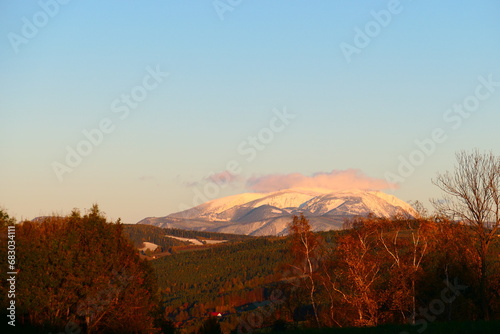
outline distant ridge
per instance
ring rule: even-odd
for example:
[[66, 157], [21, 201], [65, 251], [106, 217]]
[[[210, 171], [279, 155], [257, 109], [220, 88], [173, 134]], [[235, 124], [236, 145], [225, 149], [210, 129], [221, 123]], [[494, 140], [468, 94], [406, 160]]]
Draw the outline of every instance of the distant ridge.
[[287, 226], [290, 222], [293, 215], [302, 213], [309, 219], [314, 230], [318, 231], [336, 229], [341, 228], [343, 223], [346, 218], [357, 216], [365, 216], [371, 213], [377, 216], [388, 217], [400, 213], [414, 215], [414, 210], [410, 205], [394, 196], [378, 191], [351, 190], [335, 191], [320, 189], [295, 188], [282, 190], [270, 193], [246, 193], [213, 200], [189, 209], [162, 217], [151, 217], [140, 220], [139, 224], [149, 224], [161, 227], [251, 235], [257, 236], [264, 235], [282, 235], [288, 233]]

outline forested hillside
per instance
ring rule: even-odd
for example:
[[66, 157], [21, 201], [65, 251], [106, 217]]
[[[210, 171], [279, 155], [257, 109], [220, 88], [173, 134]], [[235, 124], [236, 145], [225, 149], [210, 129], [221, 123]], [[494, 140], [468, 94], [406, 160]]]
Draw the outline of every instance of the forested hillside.
[[479, 319], [485, 317], [480, 305], [481, 298], [487, 298], [489, 315], [494, 319], [498, 318], [500, 310], [500, 266], [498, 262], [499, 241], [494, 243], [492, 252], [487, 259], [489, 265], [488, 278], [489, 294], [482, 296], [478, 278], [480, 263], [476, 255], [474, 236], [467, 227], [443, 219], [431, 220], [402, 217], [388, 219], [373, 217], [354, 219], [346, 224], [346, 230], [315, 233], [311, 231], [307, 219], [296, 217], [289, 237], [260, 238], [196, 252], [176, 254], [152, 262], [157, 274], [165, 318], [184, 333], [196, 331], [213, 312], [220, 313], [219, 324], [224, 332], [256, 330], [263, 328], [282, 328], [372, 326], [390, 323], [415, 323], [415, 330], [426, 327], [428, 321], [422, 310], [430, 311], [433, 321], [451, 321]]
[[[70, 325], [85, 332], [122, 332], [205, 333], [214, 330], [226, 333], [326, 327], [369, 327], [394, 323], [398, 324], [413, 323], [416, 330], [434, 327], [429, 322], [487, 319], [500, 319], [500, 238], [493, 239], [485, 261], [488, 266], [485, 278], [481, 279], [481, 259], [478, 255], [475, 231], [464, 225], [441, 218], [417, 219], [405, 216], [389, 218], [359, 217], [346, 223], [344, 230], [314, 233], [305, 217], [294, 217], [287, 237], [245, 237], [216, 235], [234, 241], [213, 245], [202, 245], [194, 251], [184, 251], [151, 261], [140, 261], [136, 249], [123, 235], [131, 235], [140, 240], [156, 240], [154, 236], [165, 236], [165, 230], [149, 226], [136, 226], [125, 232], [121, 222], [109, 223], [95, 205], [83, 216], [77, 210], [67, 217], [47, 217], [36, 222], [26, 221], [16, 225], [18, 282], [16, 289], [19, 330], [61, 330]], [[0, 219], [3, 232], [14, 222], [3, 213]], [[204, 238], [213, 234], [188, 233], [181, 237]], [[1, 286], [5, 300], [7, 286], [4, 281]], [[487, 329], [496, 324], [492, 322], [480, 325]], [[483, 291], [481, 282], [485, 282], [487, 289]]]
[[133, 225], [124, 225], [124, 235], [128, 237], [133, 243], [135, 247], [140, 248], [144, 242], [150, 242], [162, 247], [163, 250], [166, 251], [170, 249], [174, 246], [182, 246], [190, 243], [185, 242], [166, 236], [166, 233], [164, 229], [155, 226], [149, 225], [139, 225], [135, 224]]
[[[286, 238], [258, 238], [237, 243], [224, 245], [196, 252], [186, 252], [152, 261], [158, 277], [158, 285], [162, 292], [161, 298], [164, 304], [166, 317], [184, 328], [196, 328], [206, 319], [210, 312], [221, 312], [226, 314], [225, 323], [232, 322], [231, 326], [236, 326], [236, 314], [245, 309], [243, 306], [264, 301], [269, 297], [269, 287], [275, 282], [280, 280], [276, 270], [284, 260], [288, 258], [287, 242]], [[256, 307], [249, 305], [250, 310]]]
[[191, 244], [185, 241], [179, 240], [171, 237], [176, 237], [190, 239], [195, 239], [203, 242], [206, 240], [214, 240], [235, 241], [248, 240], [254, 238], [250, 236], [210, 232], [184, 230], [169, 228], [161, 228], [156, 226], [143, 224], [129, 224], [124, 226], [124, 234], [133, 242], [136, 247], [140, 247], [142, 243], [146, 241], [159, 245], [165, 250], [175, 246], [183, 246]]
[[162, 228], [167, 235], [185, 238], [190, 238], [202, 240], [206, 239], [211, 240], [221, 240], [236, 241], [249, 240], [255, 238], [251, 236], [235, 234], [214, 232], [199, 231], [187, 230], [172, 228]]
[[[196, 252], [181, 253], [159, 259], [151, 262], [156, 271], [166, 318], [187, 332], [197, 329], [212, 312], [223, 313], [221, 323], [226, 330], [235, 329], [241, 322], [241, 317], [251, 316], [256, 309], [268, 309], [272, 306], [273, 312], [279, 309], [269, 301], [279, 291], [280, 296], [291, 289], [288, 282], [293, 274], [290, 270], [291, 257], [289, 237], [260, 237], [236, 243], [224, 245]], [[318, 233], [325, 241], [332, 245], [339, 236], [343, 235], [345, 231], [331, 231]], [[265, 325], [270, 326], [280, 317], [279, 311], [266, 318]]]

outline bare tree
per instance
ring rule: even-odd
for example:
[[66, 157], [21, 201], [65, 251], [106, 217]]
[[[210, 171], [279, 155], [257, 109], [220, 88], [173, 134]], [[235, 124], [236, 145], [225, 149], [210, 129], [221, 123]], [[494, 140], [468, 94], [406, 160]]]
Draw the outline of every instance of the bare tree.
[[429, 217], [429, 213], [428, 211], [423, 204], [423, 203], [417, 200], [413, 201], [409, 201], [409, 203], [412, 207], [414, 210], [414, 217], [418, 219], [425, 219]]
[[487, 299], [487, 258], [489, 247], [496, 237], [500, 226], [500, 157], [494, 156], [492, 152], [484, 153], [475, 150], [470, 153], [463, 151], [456, 153], [457, 164], [453, 173], [447, 172], [439, 176], [432, 182], [446, 193], [442, 200], [432, 200], [433, 204], [439, 213], [454, 220], [458, 220], [470, 226], [476, 237], [478, 242], [476, 246], [481, 262], [480, 274], [481, 306], [485, 319], [489, 319], [489, 307]]
[[312, 231], [308, 220], [302, 214], [299, 216], [294, 216], [292, 222], [289, 227], [292, 238], [292, 247], [291, 251], [294, 256], [294, 263], [291, 268], [300, 276], [306, 279], [307, 283], [306, 284], [309, 291], [309, 296], [317, 325], [320, 325], [315, 297], [317, 290], [316, 281], [317, 279], [319, 250], [321, 241], [318, 235], [314, 234]]

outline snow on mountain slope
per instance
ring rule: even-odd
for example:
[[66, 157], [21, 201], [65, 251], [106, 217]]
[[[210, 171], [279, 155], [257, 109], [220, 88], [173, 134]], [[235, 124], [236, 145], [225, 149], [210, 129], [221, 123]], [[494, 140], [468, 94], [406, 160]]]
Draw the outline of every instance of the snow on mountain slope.
[[379, 192], [373, 191], [343, 191], [322, 195], [314, 198], [304, 203], [299, 208], [309, 211], [315, 215], [332, 214], [365, 215], [371, 212], [378, 216], [388, 217], [394, 215], [400, 210], [412, 214], [413, 210], [410, 205], [400, 200], [393, 196]]
[[252, 209], [264, 205], [270, 205], [278, 208], [295, 207], [321, 193], [316, 191], [304, 189], [298, 189], [296, 190], [285, 190], [272, 193], [246, 193], [213, 200], [202, 204], [190, 209], [169, 215], [171, 217], [189, 219], [199, 218], [211, 220], [226, 221], [230, 220], [238, 216], [244, 215]]
[[414, 210], [410, 205], [394, 196], [377, 191], [368, 191], [354, 190], [333, 192], [323, 189], [299, 189], [288, 189], [270, 193], [264, 193], [255, 194], [249, 193], [231, 196], [207, 202], [190, 209], [159, 218], [152, 217], [144, 219], [138, 223], [165, 227], [253, 235], [279, 235], [288, 233], [287, 227], [294, 215], [302, 213], [310, 220], [312, 228], [317, 231], [341, 228], [343, 222], [346, 218], [356, 216], [365, 216], [370, 213], [387, 218], [403, 211], [413, 216]]
[[255, 208], [249, 207], [246, 211], [244, 215], [238, 216], [233, 218], [232, 221], [241, 223], [259, 221], [266, 220], [290, 214], [286, 211], [269, 205], [263, 205]]
[[272, 193], [268, 195], [255, 200], [246, 204], [252, 207], [258, 207], [262, 205], [267, 205], [276, 207], [281, 209], [291, 207], [298, 207], [303, 203], [321, 194], [320, 193], [312, 190], [304, 189], [298, 189], [284, 190]]
[[403, 201], [392, 195], [387, 194], [379, 191], [375, 191], [371, 193], [384, 200], [390, 204], [395, 206], [399, 206], [404, 210], [414, 214], [416, 213], [413, 207], [409, 204]]
[[232, 208], [252, 201], [262, 197], [266, 196], [266, 194], [254, 193], [245, 193], [243, 194], [235, 195], [213, 200], [194, 207], [193, 208], [169, 215], [175, 217], [189, 219], [189, 218], [200, 217], [213, 218], [218, 214]]

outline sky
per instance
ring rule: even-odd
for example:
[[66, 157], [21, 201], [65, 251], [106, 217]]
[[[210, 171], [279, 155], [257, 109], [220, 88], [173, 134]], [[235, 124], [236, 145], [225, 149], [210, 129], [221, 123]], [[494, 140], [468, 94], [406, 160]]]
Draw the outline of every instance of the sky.
[[0, 207], [19, 220], [54, 214], [68, 214], [74, 207], [84, 210], [96, 202], [110, 219], [133, 224], [146, 217], [164, 216], [218, 197], [254, 191], [266, 192], [292, 187], [358, 188], [384, 191], [406, 201], [418, 200], [428, 205], [428, 199], [441, 197], [441, 191], [430, 182], [440, 172], [454, 169], [456, 151], [478, 149], [500, 155], [499, 127], [500, 121], [500, 3], [496, 1], [410, 1], [315, 1], [281, 0], [159, 1], [4, 0], [0, 2]]

